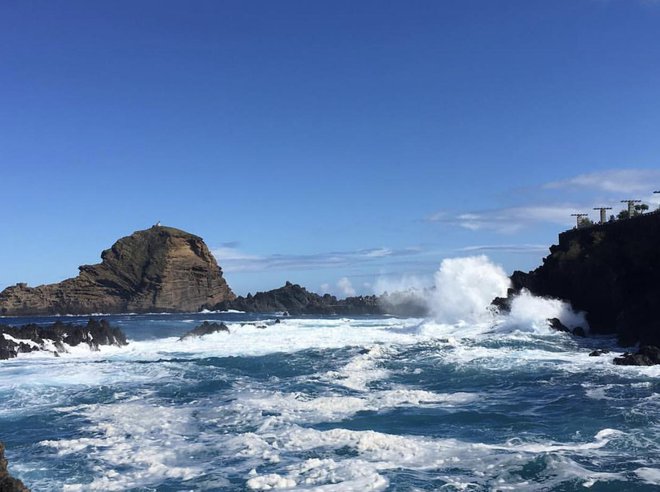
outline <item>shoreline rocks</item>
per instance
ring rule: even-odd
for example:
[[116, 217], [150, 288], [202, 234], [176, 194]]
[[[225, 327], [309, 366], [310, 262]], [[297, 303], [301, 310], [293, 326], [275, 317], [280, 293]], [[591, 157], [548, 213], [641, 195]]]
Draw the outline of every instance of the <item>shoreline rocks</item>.
[[28, 353], [36, 351], [45, 351], [52, 352], [56, 357], [61, 352], [67, 352], [66, 346], [74, 347], [83, 344], [89, 345], [90, 350], [98, 351], [100, 346], [107, 345], [124, 346], [128, 343], [124, 334], [120, 329], [112, 326], [107, 321], [90, 319], [85, 326], [66, 323], [58, 321], [48, 326], [42, 326], [35, 324], [29, 324], [18, 327], [0, 325], [0, 360], [14, 358], [21, 353]]
[[656, 346], [645, 345], [640, 347], [636, 353], [632, 353], [626, 352], [621, 356], [614, 359], [613, 363], [617, 365], [651, 366], [652, 365], [660, 364], [660, 348]]

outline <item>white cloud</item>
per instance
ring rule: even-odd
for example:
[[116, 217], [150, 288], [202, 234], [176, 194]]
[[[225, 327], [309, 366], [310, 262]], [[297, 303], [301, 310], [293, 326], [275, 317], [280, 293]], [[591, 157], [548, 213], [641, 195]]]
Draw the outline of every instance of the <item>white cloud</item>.
[[572, 224], [571, 214], [581, 210], [585, 210], [585, 207], [566, 204], [562, 205], [535, 205], [524, 207], [514, 207], [466, 213], [460, 213], [453, 216], [446, 212], [441, 214], [442, 219], [429, 220], [433, 222], [444, 222], [473, 231], [482, 230], [489, 230], [502, 233], [512, 233], [535, 223], [551, 223], [564, 226]]
[[387, 258], [396, 258], [416, 256], [423, 252], [418, 248], [412, 247], [395, 250], [384, 247], [358, 250], [354, 251], [325, 252], [308, 254], [274, 254], [263, 256], [246, 253], [232, 246], [224, 245], [211, 250], [225, 272], [236, 272], [274, 270], [306, 270], [320, 268], [337, 268], [367, 262], [375, 262]]
[[532, 253], [547, 252], [549, 246], [545, 245], [525, 244], [506, 244], [502, 245], [481, 245], [469, 246], [461, 248], [460, 251], [469, 253], [482, 252], [495, 252], [518, 253]]
[[346, 277], [342, 277], [337, 283], [337, 287], [339, 288], [341, 293], [346, 296], [355, 296], [356, 292], [352, 285], [351, 281]]
[[[568, 179], [547, 183], [542, 187], [548, 189], [577, 188], [619, 193], [637, 193], [648, 192], [652, 186], [660, 187], [660, 170], [636, 169], [619, 169], [578, 175]], [[623, 200], [629, 197], [622, 197]]]

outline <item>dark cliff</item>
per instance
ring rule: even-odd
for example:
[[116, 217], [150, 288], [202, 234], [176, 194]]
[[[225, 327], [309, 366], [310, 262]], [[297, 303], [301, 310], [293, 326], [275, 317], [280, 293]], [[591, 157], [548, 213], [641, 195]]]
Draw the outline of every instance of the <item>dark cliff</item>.
[[212, 305], [207, 307], [217, 310], [226, 310], [231, 309], [249, 312], [287, 312], [292, 315], [377, 315], [388, 314], [402, 316], [424, 316], [428, 314], [428, 308], [423, 298], [411, 292], [405, 292], [380, 295], [355, 296], [341, 299], [329, 294], [321, 295], [309, 291], [300, 285], [287, 282], [283, 287], [242, 297]]
[[102, 252], [100, 264], [80, 266], [80, 275], [57, 284], [45, 285], [32, 288], [22, 284], [10, 287], [0, 293], [0, 314], [9, 315], [115, 313], [126, 312], [160, 312], [197, 311], [204, 305], [234, 299], [234, 295], [223, 277], [221, 269], [201, 238], [171, 227], [155, 226], [147, 230], [139, 231], [120, 239], [109, 249]]
[[543, 265], [530, 273], [514, 272], [512, 279], [514, 291], [526, 288], [536, 295], [556, 297], [571, 302], [574, 308], [585, 311], [593, 333], [616, 333], [623, 344], [637, 343], [660, 345], [660, 213], [656, 212], [623, 220], [567, 231], [559, 235], [559, 244], [550, 247], [550, 255], [543, 260]]
[[320, 295], [308, 291], [300, 285], [287, 282], [283, 287], [265, 292], [259, 292], [254, 295], [250, 295], [208, 306], [217, 310], [226, 310], [231, 309], [249, 312], [286, 312], [292, 315], [348, 315], [379, 314], [383, 312], [375, 296], [365, 296], [351, 297], [340, 300], [330, 294]]

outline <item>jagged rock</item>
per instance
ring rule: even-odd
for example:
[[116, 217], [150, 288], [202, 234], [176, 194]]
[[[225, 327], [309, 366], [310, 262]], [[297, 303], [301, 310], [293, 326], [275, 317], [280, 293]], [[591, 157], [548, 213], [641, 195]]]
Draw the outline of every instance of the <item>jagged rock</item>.
[[383, 310], [375, 296], [364, 296], [350, 297], [339, 301], [335, 296], [328, 294], [322, 296], [309, 291], [297, 284], [287, 282], [283, 287], [265, 292], [258, 292], [253, 295], [249, 294], [245, 297], [238, 297], [231, 301], [227, 301], [208, 307], [217, 310], [238, 310], [248, 312], [260, 312], [265, 313], [282, 312], [293, 315], [311, 314], [316, 315], [340, 315], [382, 314]]
[[660, 348], [656, 346], [650, 346], [646, 345], [639, 348], [638, 352], [633, 354], [626, 352], [620, 357], [613, 359], [614, 364], [621, 365], [647, 366], [660, 364]]
[[19, 327], [0, 325], [0, 359], [8, 359], [16, 357], [18, 354], [44, 350], [52, 350], [48, 345], [56, 348], [55, 355], [59, 356], [58, 352], [66, 352], [65, 344], [69, 346], [76, 346], [84, 343], [88, 345], [91, 350], [99, 350], [99, 346], [106, 345], [122, 346], [127, 345], [126, 337], [120, 329], [112, 326], [105, 320], [90, 319], [85, 326], [66, 324], [59, 321], [49, 326], [41, 326], [34, 324], [30, 324]]
[[4, 456], [5, 446], [0, 442], [0, 492], [29, 492], [29, 489], [19, 480], [12, 477], [9, 473], [7, 467], [8, 467], [8, 463]]
[[552, 319], [548, 319], [549, 325], [550, 323], [550, 328], [557, 331], [571, 333], [571, 330], [567, 327], [557, 318], [550, 318]]
[[644, 215], [599, 225], [566, 231], [559, 235], [559, 243], [550, 248], [550, 255], [543, 260], [543, 265], [529, 273], [515, 272], [511, 277], [513, 287], [512, 296], [524, 288], [536, 295], [551, 297], [569, 301], [575, 309], [587, 312], [587, 319], [593, 333], [616, 333], [623, 345], [641, 344], [660, 345], [660, 238], [660, 213], [650, 213]]
[[204, 321], [203, 323], [192, 330], [184, 334], [179, 340], [182, 341], [191, 338], [195, 338], [214, 333], [221, 332], [229, 332], [229, 328], [223, 323], [220, 323]]
[[428, 314], [428, 308], [421, 297], [413, 293], [402, 292], [390, 294], [348, 297], [344, 299], [338, 299], [334, 296], [329, 294], [320, 295], [309, 291], [297, 284], [286, 282], [285, 286], [266, 292], [259, 292], [207, 307], [216, 310], [238, 310], [248, 312], [270, 313], [279, 312], [286, 316], [291, 315], [368, 315], [390, 314], [405, 316], [423, 316]]
[[234, 299], [234, 295], [228, 286], [215, 259], [200, 237], [171, 227], [155, 226], [147, 230], [139, 231], [118, 240], [110, 249], [103, 251], [101, 264], [80, 266], [80, 275], [57, 284], [45, 285], [32, 288], [19, 283], [0, 292], [0, 313], [7, 315], [86, 314], [94, 313], [198, 311], [203, 305]]
[[606, 354], [608, 354], [610, 351], [606, 349], [597, 349], [589, 353], [589, 356], [594, 357], [600, 356]]

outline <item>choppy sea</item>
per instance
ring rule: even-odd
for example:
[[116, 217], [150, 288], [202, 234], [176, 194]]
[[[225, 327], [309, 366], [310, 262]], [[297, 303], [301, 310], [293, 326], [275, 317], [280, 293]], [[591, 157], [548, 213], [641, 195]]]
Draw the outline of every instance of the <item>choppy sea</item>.
[[[660, 489], [660, 367], [624, 367], [612, 365], [612, 358], [622, 351], [610, 337], [577, 338], [550, 330], [542, 320], [523, 317], [495, 317], [483, 322], [443, 324], [433, 320], [386, 317], [339, 318], [281, 317], [281, 322], [260, 329], [258, 320], [274, 320], [277, 316], [234, 313], [104, 316], [126, 333], [131, 343], [124, 348], [104, 347], [98, 353], [79, 347], [58, 358], [46, 353], [22, 355], [14, 360], [0, 361], [0, 438], [6, 445], [11, 471], [35, 491], [68, 490], [184, 491], [189, 490], [450, 491], [643, 491]], [[231, 331], [179, 342], [179, 337], [205, 320], [225, 322]], [[4, 319], [0, 323], [52, 322], [54, 318]], [[599, 358], [587, 355], [597, 346], [615, 351]]]

